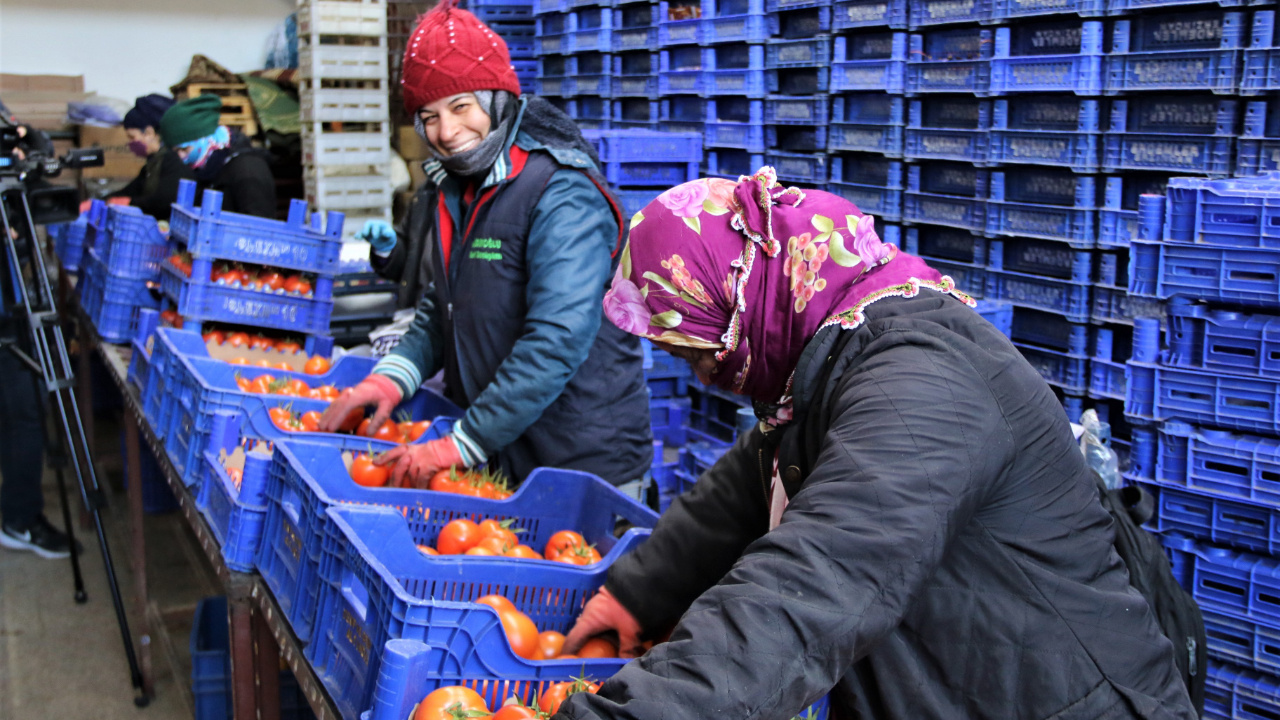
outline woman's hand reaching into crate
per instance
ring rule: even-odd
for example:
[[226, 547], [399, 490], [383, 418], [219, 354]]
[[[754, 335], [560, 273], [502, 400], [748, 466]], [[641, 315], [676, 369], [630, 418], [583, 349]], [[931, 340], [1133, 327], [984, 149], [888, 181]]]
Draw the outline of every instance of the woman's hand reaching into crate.
[[377, 406], [368, 426], [373, 430], [380, 428], [385, 421], [389, 419], [393, 410], [402, 398], [402, 393], [393, 381], [383, 376], [374, 374], [366, 378], [357, 385], [341, 393], [337, 399], [332, 402], [321, 418], [319, 427], [321, 432], [334, 432], [346, 425], [351, 416], [357, 415], [356, 423], [363, 417], [363, 409], [368, 406]]

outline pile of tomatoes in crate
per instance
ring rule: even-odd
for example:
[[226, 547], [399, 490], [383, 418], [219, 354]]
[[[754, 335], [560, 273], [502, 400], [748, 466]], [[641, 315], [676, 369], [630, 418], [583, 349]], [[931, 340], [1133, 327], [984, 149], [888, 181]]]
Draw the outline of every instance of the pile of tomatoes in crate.
[[423, 545], [418, 549], [428, 555], [455, 555], [490, 556], [546, 560], [575, 565], [590, 565], [602, 560], [600, 553], [580, 534], [571, 530], [561, 530], [552, 535], [541, 554], [535, 549], [519, 542], [518, 534], [521, 530], [511, 530], [512, 520], [499, 521], [490, 518], [478, 523], [465, 518], [458, 518], [445, 525], [438, 535], [435, 548]]
[[459, 469], [451, 467], [436, 472], [429, 481], [427, 489], [439, 492], [446, 492], [473, 497], [498, 500], [505, 500], [513, 494], [506, 479], [500, 472], [484, 469]]
[[566, 636], [556, 631], [545, 631], [539, 632], [532, 620], [524, 613], [517, 609], [511, 601], [502, 595], [493, 594], [480, 597], [474, 602], [493, 608], [498, 615], [509, 644], [514, 654], [527, 660], [597, 659], [618, 657], [617, 648], [609, 641], [599, 637], [588, 640], [579, 650], [577, 654], [567, 654], [562, 652]]
[[[285, 355], [296, 355], [303, 352], [303, 348], [298, 341], [288, 337], [282, 338], [273, 338], [260, 333], [252, 335], [243, 330], [207, 329], [202, 332], [202, 338], [207, 344], [230, 349], [259, 350], [267, 352], [278, 352]], [[333, 365], [328, 358], [317, 356], [308, 356], [302, 370], [305, 374], [320, 375], [327, 373]], [[292, 369], [293, 365], [283, 368], [284, 363], [269, 363], [265, 366], [260, 359], [256, 365], [264, 367], [275, 367], [279, 369]], [[253, 363], [244, 357], [236, 357], [227, 361], [233, 364], [248, 365]]]
[[581, 679], [551, 684], [531, 705], [526, 705], [513, 695], [503, 706], [492, 712], [481, 696], [473, 690], [464, 686], [444, 686], [430, 693], [419, 702], [411, 720], [456, 720], [460, 718], [488, 718], [492, 720], [523, 720], [548, 718], [557, 712], [562, 702], [571, 695], [582, 692], [596, 693], [600, 684]]
[[[268, 266], [223, 262], [212, 265], [209, 280], [213, 283], [230, 287], [279, 294], [293, 295], [308, 298], [313, 295], [313, 283], [307, 275], [300, 273], [286, 274], [279, 269]], [[180, 252], [170, 256], [167, 262], [189, 279], [192, 275], [192, 259], [188, 253]]]
[[304, 380], [282, 376], [278, 378], [270, 374], [260, 374], [251, 379], [238, 373], [235, 377], [236, 385], [242, 392], [277, 395], [321, 400], [331, 402], [339, 396], [339, 390], [336, 386], [329, 384], [313, 387]]

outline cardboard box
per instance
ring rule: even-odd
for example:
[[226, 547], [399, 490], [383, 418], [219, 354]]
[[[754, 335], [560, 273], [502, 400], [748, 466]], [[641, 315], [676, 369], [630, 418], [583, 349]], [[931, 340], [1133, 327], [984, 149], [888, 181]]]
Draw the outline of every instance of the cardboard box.
[[38, 75], [24, 75], [8, 73], [0, 73], [0, 92], [49, 92], [72, 93], [84, 93], [84, 76]]
[[112, 127], [108, 128], [85, 125], [80, 129], [80, 148], [99, 147], [104, 149], [104, 165], [100, 167], [83, 168], [82, 175], [85, 179], [105, 178], [116, 179], [131, 179], [137, 176], [146, 160], [135, 155], [128, 149], [128, 135], [122, 127]]
[[85, 93], [83, 76], [27, 75], [4, 73], [0, 75], [0, 98], [18, 121], [41, 130], [59, 130], [66, 126], [67, 104], [73, 101], [84, 101], [89, 95]]
[[431, 157], [429, 149], [425, 141], [420, 138], [412, 125], [397, 126], [396, 134], [397, 146], [400, 156], [412, 165], [416, 161], [426, 160]]

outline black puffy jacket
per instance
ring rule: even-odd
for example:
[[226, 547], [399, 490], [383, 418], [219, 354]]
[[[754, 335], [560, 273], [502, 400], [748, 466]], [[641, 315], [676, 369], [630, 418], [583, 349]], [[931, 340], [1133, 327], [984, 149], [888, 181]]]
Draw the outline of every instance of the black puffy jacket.
[[[824, 329], [808, 346], [795, 374], [796, 420], [779, 430], [748, 433], [663, 516], [649, 541], [612, 567], [606, 585], [652, 635], [676, 625], [669, 640], [627, 666], [594, 695], [575, 695], [556, 718], [785, 720], [830, 691], [833, 718], [996, 719], [1196, 718], [1172, 659], [1172, 649], [1113, 549], [1113, 530], [1064, 414], [1049, 387], [1006, 338], [960, 301], [925, 289], [915, 298], [886, 298], [871, 305], [857, 330]], [[766, 496], [775, 447], [791, 501], [778, 527], [769, 532]]]

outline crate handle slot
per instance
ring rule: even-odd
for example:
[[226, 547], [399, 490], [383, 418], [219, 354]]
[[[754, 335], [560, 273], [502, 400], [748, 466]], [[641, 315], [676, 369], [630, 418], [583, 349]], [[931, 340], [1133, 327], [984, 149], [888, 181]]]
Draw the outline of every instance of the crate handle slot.
[[352, 571], [344, 566], [342, 580], [342, 594], [344, 599], [348, 601], [357, 615], [361, 623], [367, 623], [369, 595], [368, 591]]

